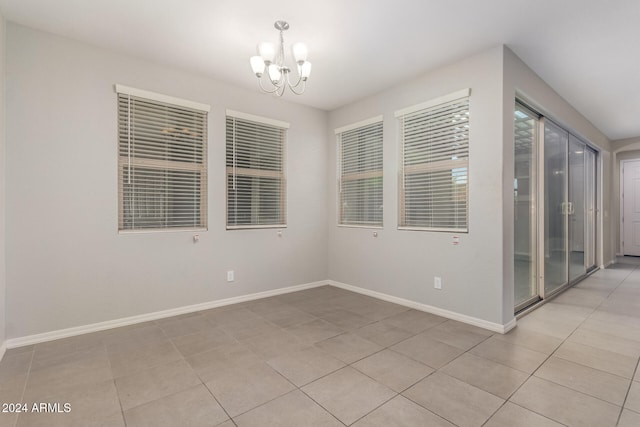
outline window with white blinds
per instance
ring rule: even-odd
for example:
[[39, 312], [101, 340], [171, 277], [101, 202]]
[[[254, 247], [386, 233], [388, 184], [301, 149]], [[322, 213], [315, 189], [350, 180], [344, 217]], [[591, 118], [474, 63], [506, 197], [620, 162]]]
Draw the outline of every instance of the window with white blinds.
[[383, 226], [383, 128], [382, 115], [374, 118], [348, 126], [336, 129], [338, 144], [338, 225], [379, 227]]
[[227, 229], [278, 227], [286, 227], [286, 187], [285, 164], [285, 146], [288, 123], [278, 121], [228, 110], [226, 120], [226, 169], [227, 191]]
[[416, 106], [395, 112], [400, 121], [401, 141], [401, 163], [399, 228], [418, 229], [440, 231], [468, 232], [468, 171], [469, 149], [469, 88]]
[[207, 228], [207, 118], [208, 106], [122, 86], [116, 85], [118, 97], [118, 153], [119, 231], [182, 229], [188, 230]]

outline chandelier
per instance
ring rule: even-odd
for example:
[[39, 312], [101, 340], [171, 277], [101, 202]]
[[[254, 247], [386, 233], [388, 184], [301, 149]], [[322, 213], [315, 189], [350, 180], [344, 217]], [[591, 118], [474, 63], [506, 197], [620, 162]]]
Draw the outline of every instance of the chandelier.
[[[307, 61], [308, 50], [305, 44], [299, 42], [292, 45], [292, 52], [296, 64], [298, 77], [291, 81], [291, 69], [285, 64], [284, 43], [283, 32], [289, 29], [289, 24], [284, 21], [276, 21], [274, 27], [280, 31], [280, 42], [277, 53], [273, 43], [265, 42], [259, 43], [257, 49], [259, 54], [250, 58], [251, 67], [258, 80], [260, 88], [265, 92], [282, 96], [288, 86], [297, 96], [305, 92], [306, 82], [310, 74], [311, 68], [311, 63]], [[265, 75], [269, 83], [265, 89], [262, 76]]]

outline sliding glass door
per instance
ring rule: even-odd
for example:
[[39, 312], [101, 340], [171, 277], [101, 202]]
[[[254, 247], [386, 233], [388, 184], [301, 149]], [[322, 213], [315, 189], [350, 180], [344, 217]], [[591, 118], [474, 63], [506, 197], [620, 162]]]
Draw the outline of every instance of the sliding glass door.
[[597, 153], [588, 147], [586, 147], [585, 154], [585, 222], [585, 262], [586, 270], [590, 271], [596, 268], [596, 224], [597, 204], [596, 200], [597, 176]]
[[537, 226], [535, 213], [537, 198], [537, 154], [538, 116], [524, 106], [516, 104], [515, 117], [515, 144], [514, 217], [514, 296], [516, 308], [527, 306], [539, 299], [537, 263]]
[[568, 133], [558, 126], [548, 120], [542, 119], [544, 123], [544, 237], [544, 296], [548, 296], [556, 291], [568, 282], [568, 267], [567, 263], [568, 247], [568, 228], [567, 219], [569, 211], [569, 204], [567, 200], [567, 177], [568, 173], [567, 158], [567, 149]]
[[516, 312], [542, 299], [548, 298], [585, 276], [596, 264], [596, 173], [597, 153], [585, 143], [555, 123], [516, 102], [515, 112], [514, 183], [514, 303]]
[[573, 281], [586, 274], [585, 251], [586, 223], [586, 211], [585, 207], [586, 195], [586, 185], [587, 181], [585, 160], [586, 156], [586, 144], [583, 143], [574, 136], [570, 134], [569, 139], [569, 201], [567, 213], [568, 217], [570, 249], [569, 256], [569, 281]]

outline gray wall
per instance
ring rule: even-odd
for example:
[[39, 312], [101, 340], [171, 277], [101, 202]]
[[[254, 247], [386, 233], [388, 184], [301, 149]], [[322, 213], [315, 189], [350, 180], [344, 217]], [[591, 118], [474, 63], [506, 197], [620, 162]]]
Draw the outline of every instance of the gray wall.
[[[10, 23], [6, 31], [6, 206], [0, 196], [0, 220], [6, 210], [6, 299], [6, 338], [13, 338], [328, 279], [399, 297], [502, 325], [513, 320], [513, 101], [517, 94], [602, 150], [604, 184], [601, 259], [612, 259], [608, 193], [612, 185], [608, 140], [506, 48], [498, 46], [328, 113], [182, 71], [121, 55]], [[195, 245], [189, 232], [117, 234], [116, 97], [112, 86], [118, 83], [212, 105], [209, 124], [209, 228]], [[393, 111], [466, 88], [471, 88], [469, 190], [469, 233], [461, 233], [459, 245], [452, 245], [452, 233], [397, 230], [398, 128]], [[224, 120], [226, 108], [290, 122], [288, 149], [288, 227], [279, 239], [276, 230], [225, 231]], [[374, 238], [372, 229], [336, 227], [336, 142], [333, 129], [381, 114], [384, 118], [384, 227]], [[443, 290], [433, 289], [433, 276], [442, 276]], [[237, 282], [227, 284], [225, 272], [234, 269]]]
[[[328, 181], [329, 277], [333, 280], [425, 304], [503, 325], [514, 317], [503, 315], [502, 284], [503, 257], [502, 252], [502, 206], [501, 193], [503, 178], [500, 166], [502, 161], [502, 48], [494, 48], [484, 52], [331, 112], [329, 116]], [[460, 245], [452, 245], [453, 233], [398, 230], [398, 190], [398, 126], [393, 111], [470, 87], [469, 234], [460, 234]], [[375, 239], [371, 229], [336, 227], [336, 140], [333, 129], [380, 114], [384, 114], [384, 227]], [[434, 275], [442, 278], [442, 290], [435, 290], [433, 285]]]
[[4, 18], [0, 12], [0, 346], [4, 345], [5, 337], [5, 323], [6, 301], [5, 297], [6, 289], [5, 239], [5, 218], [6, 212], [5, 205], [5, 24]]
[[[600, 149], [602, 186], [600, 203], [603, 213], [600, 224], [599, 262], [606, 265], [612, 260], [609, 188], [611, 184], [610, 143], [607, 138], [531, 70], [508, 48], [500, 46], [334, 111], [329, 114], [329, 195], [328, 199], [329, 253], [329, 276], [334, 280], [434, 306], [503, 325], [513, 319], [513, 106], [516, 95]], [[469, 202], [470, 220], [469, 234], [460, 234], [460, 246], [452, 245], [452, 233], [401, 231], [397, 229], [398, 135], [397, 122], [393, 116], [393, 111], [466, 87], [471, 87], [470, 126]], [[383, 113], [385, 146], [384, 228], [375, 239], [370, 229], [336, 227], [335, 138], [331, 129]], [[443, 291], [433, 289], [433, 276], [442, 276]]]
[[[7, 131], [6, 160], [7, 204], [7, 338], [13, 338], [327, 279], [326, 180], [327, 158], [326, 143], [327, 113], [253, 91], [245, 90], [202, 76], [160, 66], [10, 23], [7, 27]], [[194, 244], [189, 231], [118, 235], [116, 108], [115, 82], [212, 105], [209, 121], [209, 230], [200, 234], [200, 243]], [[226, 108], [291, 122], [288, 138], [288, 226], [279, 239], [276, 229], [225, 231], [225, 112]], [[236, 282], [226, 283], [226, 270], [235, 269]]]

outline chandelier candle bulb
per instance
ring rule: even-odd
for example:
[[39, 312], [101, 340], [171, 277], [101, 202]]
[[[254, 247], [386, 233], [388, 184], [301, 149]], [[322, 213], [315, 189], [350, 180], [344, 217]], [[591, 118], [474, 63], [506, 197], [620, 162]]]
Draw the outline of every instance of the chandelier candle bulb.
[[308, 54], [308, 50], [305, 44], [300, 42], [298, 42], [292, 45], [292, 51], [295, 61], [300, 65], [301, 65], [306, 61]]
[[252, 69], [254, 73], [259, 78], [261, 77], [264, 72], [265, 67], [265, 63], [261, 56], [252, 56], [250, 59], [250, 64]]
[[280, 81], [282, 73], [281, 72], [279, 68], [276, 64], [273, 64], [269, 65], [268, 70], [269, 76], [273, 84], [275, 85]]
[[258, 46], [258, 52], [260, 56], [267, 65], [273, 62], [275, 57], [275, 49], [273, 44], [269, 42], [261, 42]]
[[306, 61], [302, 64], [300, 74], [303, 81], [306, 81], [310, 75], [311, 69], [312, 64], [310, 62]]

